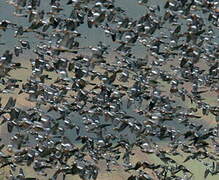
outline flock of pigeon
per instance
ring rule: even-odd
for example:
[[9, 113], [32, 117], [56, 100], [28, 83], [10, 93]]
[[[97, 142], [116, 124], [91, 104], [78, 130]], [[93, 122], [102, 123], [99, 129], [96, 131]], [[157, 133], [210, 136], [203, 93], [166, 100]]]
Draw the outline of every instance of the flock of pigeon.
[[[14, 17], [26, 19], [27, 25], [21, 25], [6, 19], [0, 22], [0, 32], [2, 37], [6, 31], [14, 31], [14, 39], [20, 44], [4, 52], [0, 58], [0, 62], [1, 92], [9, 95], [17, 90], [19, 94], [28, 94], [28, 101], [36, 103], [33, 107], [19, 107], [16, 103], [16, 98], [9, 97], [7, 103], [0, 108], [1, 126], [7, 128], [10, 138], [10, 142], [0, 142], [0, 171], [5, 168], [10, 169], [6, 179], [15, 180], [36, 180], [40, 178], [27, 176], [24, 172], [23, 167], [32, 168], [37, 174], [51, 180], [77, 175], [84, 180], [97, 180], [100, 169], [97, 162], [104, 161], [106, 165], [106, 171], [110, 173], [118, 169], [130, 173], [128, 180], [149, 180], [154, 179], [173, 180], [188, 180], [194, 178], [193, 172], [181, 163], [174, 160], [174, 156], [185, 156], [184, 162], [197, 160], [206, 167], [203, 178], [219, 174], [219, 159], [217, 151], [219, 146], [217, 123], [219, 119], [219, 107], [208, 102], [205, 97], [205, 93], [211, 92], [217, 100], [219, 85], [219, 2], [215, 0], [167, 0], [158, 5], [154, 5], [152, 0], [139, 0], [137, 5], [145, 7], [145, 13], [139, 18], [132, 18], [127, 15], [127, 10], [117, 6], [116, 0], [50, 0], [48, 10], [42, 7], [40, 0], [7, 0], [14, 9]], [[11, 77], [10, 72], [25, 67], [14, 59], [24, 53], [31, 50], [33, 55], [30, 59], [32, 70], [31, 75], [26, 81]], [[89, 38], [86, 32], [80, 32], [80, 27], [84, 25], [89, 29], [98, 29], [104, 32], [109, 43], [100, 42], [94, 46], [83, 47], [80, 43], [81, 38]], [[163, 163], [158, 164], [147, 161], [139, 161], [134, 164], [130, 159], [135, 156], [133, 149], [138, 149], [146, 155], [154, 153]], [[215, 127], [209, 127], [203, 124], [203, 119], [209, 116], [216, 119]], [[134, 53], [134, 48], [141, 47], [145, 50], [144, 57], [137, 57]], [[30, 33], [36, 39], [33, 44], [27, 37]], [[72, 12], [66, 13], [67, 6]], [[0, 46], [5, 46], [2, 41]], [[48, 173], [49, 168], [53, 173]]]

